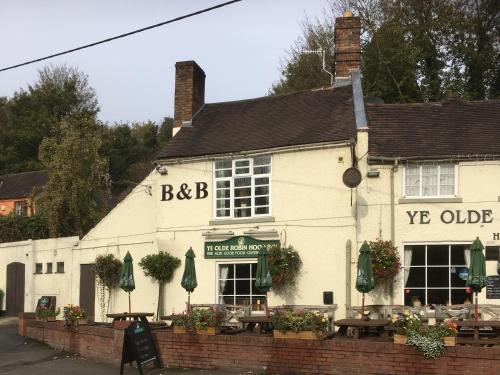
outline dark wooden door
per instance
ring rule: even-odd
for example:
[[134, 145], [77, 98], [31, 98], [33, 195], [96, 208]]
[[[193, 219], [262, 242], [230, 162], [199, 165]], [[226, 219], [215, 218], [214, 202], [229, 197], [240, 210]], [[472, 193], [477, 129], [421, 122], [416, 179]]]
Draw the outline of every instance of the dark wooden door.
[[24, 312], [24, 305], [25, 283], [25, 265], [22, 263], [15, 262], [7, 265], [7, 275], [6, 298], [6, 311], [7, 315], [12, 316], [17, 316], [20, 312]]
[[80, 264], [80, 299], [79, 303], [80, 307], [84, 309], [91, 318], [94, 318], [95, 306], [95, 264]]

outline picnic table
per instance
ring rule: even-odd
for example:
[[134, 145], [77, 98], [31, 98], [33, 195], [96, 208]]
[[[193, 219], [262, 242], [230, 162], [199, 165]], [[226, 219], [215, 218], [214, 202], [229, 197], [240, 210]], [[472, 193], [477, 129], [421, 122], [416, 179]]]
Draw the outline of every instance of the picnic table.
[[147, 317], [151, 317], [154, 316], [154, 313], [150, 313], [138, 312], [136, 313], [117, 313], [107, 314], [106, 316], [113, 319], [113, 322], [130, 320], [148, 322]]
[[457, 338], [457, 344], [471, 344], [475, 346], [486, 345], [500, 344], [500, 320], [481, 320], [477, 321], [473, 320], [460, 320], [456, 322], [458, 331]]
[[238, 318], [240, 322], [246, 324], [246, 330], [249, 332], [253, 332], [257, 324], [259, 328], [258, 333], [261, 334], [272, 330], [272, 318], [265, 316], [249, 316], [247, 317]]
[[391, 320], [379, 319], [364, 320], [362, 319], [342, 319], [334, 322], [334, 325], [339, 327], [337, 334], [340, 336], [347, 336], [348, 328], [354, 328], [354, 338], [358, 339], [362, 336], [366, 336], [372, 330], [376, 331], [377, 335], [381, 337], [388, 338], [388, 333], [386, 330], [387, 326], [391, 325]]

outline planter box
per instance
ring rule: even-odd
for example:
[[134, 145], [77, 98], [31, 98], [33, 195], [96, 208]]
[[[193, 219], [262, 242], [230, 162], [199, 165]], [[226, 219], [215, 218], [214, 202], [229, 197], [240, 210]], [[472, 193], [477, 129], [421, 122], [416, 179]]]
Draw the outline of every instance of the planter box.
[[444, 346], [447, 347], [451, 347], [456, 346], [456, 338], [455, 336], [452, 336], [448, 337], [443, 337]]
[[53, 317], [47, 317], [46, 320], [48, 322], [55, 322], [57, 319], [55, 316]]
[[196, 333], [200, 335], [213, 335], [220, 334], [220, 328], [218, 327], [208, 327], [205, 329], [196, 328]]
[[75, 325], [87, 325], [88, 323], [88, 319], [79, 319], [75, 320]]
[[182, 326], [173, 326], [173, 332], [178, 334], [187, 333], [188, 331], [186, 327]]
[[406, 335], [394, 334], [394, 344], [405, 345], [406, 345], [407, 341], [407, 337]]
[[273, 333], [274, 338], [287, 339], [292, 339], [315, 340], [319, 340], [323, 339], [326, 335], [322, 332], [306, 331], [300, 331], [296, 332], [292, 331], [284, 331], [274, 330]]

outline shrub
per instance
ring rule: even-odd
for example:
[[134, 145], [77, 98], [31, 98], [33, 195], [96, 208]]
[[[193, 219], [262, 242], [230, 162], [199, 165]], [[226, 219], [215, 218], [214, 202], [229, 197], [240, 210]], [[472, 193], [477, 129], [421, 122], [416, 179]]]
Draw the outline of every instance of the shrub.
[[323, 314], [307, 311], [300, 311], [294, 312], [288, 309], [278, 309], [272, 317], [274, 328], [280, 331], [295, 331], [293, 332], [303, 331], [326, 332], [328, 325], [328, 320]]
[[189, 315], [189, 325], [194, 328], [201, 329], [205, 329], [209, 327], [218, 327], [222, 324], [224, 317], [224, 313], [220, 311], [216, 311], [211, 308], [207, 309], [197, 308], [198, 309], [193, 309]]
[[180, 266], [181, 260], [178, 258], [165, 251], [161, 251], [156, 254], [151, 254], [143, 257], [139, 263], [139, 265], [143, 270], [146, 276], [151, 278], [159, 283], [159, 290], [157, 306], [157, 320], [162, 314], [163, 298], [163, 290], [165, 283], [171, 281], [171, 280], [176, 269]]

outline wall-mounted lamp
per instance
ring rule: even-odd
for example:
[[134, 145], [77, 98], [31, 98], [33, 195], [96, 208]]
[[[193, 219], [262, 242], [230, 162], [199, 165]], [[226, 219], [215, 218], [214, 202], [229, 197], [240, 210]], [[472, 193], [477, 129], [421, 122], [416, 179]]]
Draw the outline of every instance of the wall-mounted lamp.
[[265, 230], [259, 230], [258, 226], [256, 229], [251, 229], [244, 232], [245, 235], [252, 235], [262, 237], [278, 237], [278, 233], [277, 230], [273, 229]]
[[167, 166], [165, 166], [158, 164], [155, 169], [156, 169], [157, 172], [161, 175], [168, 175], [168, 171], [166, 167]]
[[202, 232], [202, 236], [206, 237], [208, 239], [225, 238], [229, 237], [234, 236], [234, 232], [232, 231], [220, 231], [216, 229], [211, 229], [211, 230], [204, 232]]

